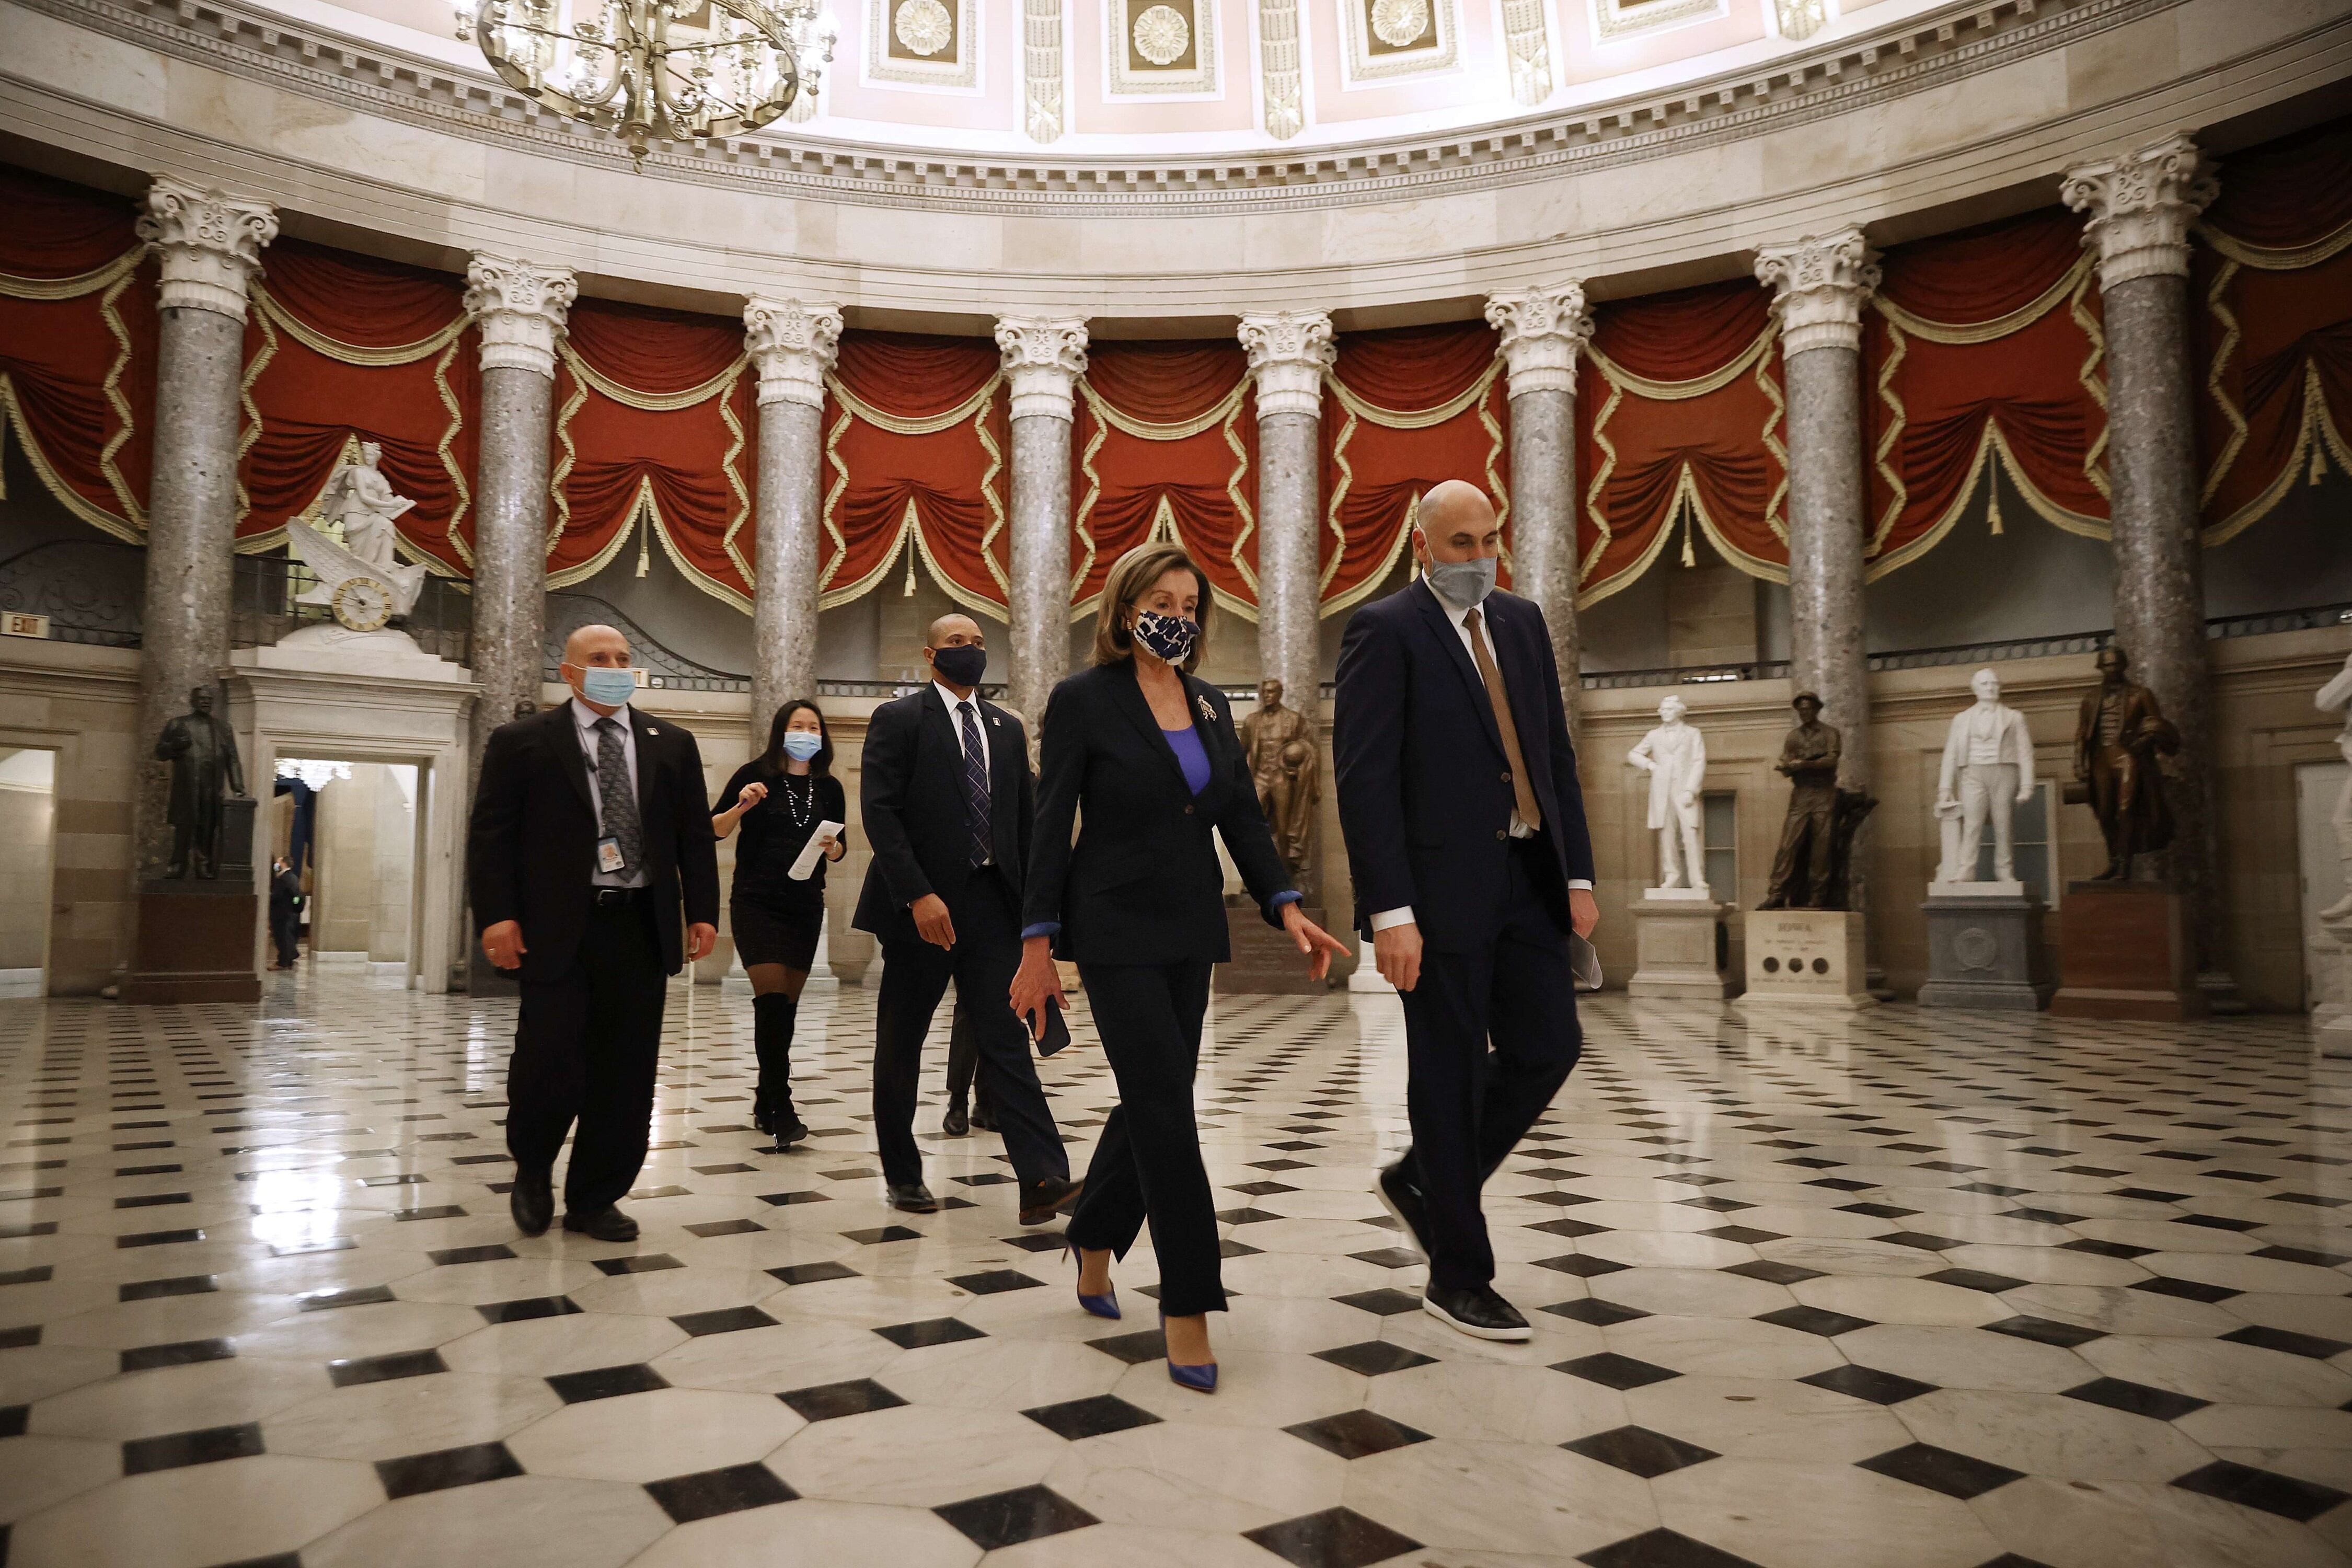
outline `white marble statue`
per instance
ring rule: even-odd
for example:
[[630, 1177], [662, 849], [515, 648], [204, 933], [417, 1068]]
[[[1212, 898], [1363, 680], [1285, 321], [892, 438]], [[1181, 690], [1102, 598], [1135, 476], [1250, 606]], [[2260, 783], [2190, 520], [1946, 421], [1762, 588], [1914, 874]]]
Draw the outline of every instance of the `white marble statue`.
[[1628, 752], [1628, 763], [1650, 773], [1647, 826], [1658, 835], [1659, 891], [1685, 889], [1705, 896], [1708, 891], [1705, 879], [1699, 795], [1707, 761], [1702, 733], [1685, 721], [1685, 705], [1679, 697], [1669, 695], [1659, 704], [1660, 723]]
[[345, 464], [331, 478], [315, 508], [316, 515], [331, 516], [340, 522], [343, 537], [341, 543], [299, 520], [288, 523], [288, 540], [295, 552], [319, 578], [318, 585], [298, 596], [298, 603], [331, 605], [338, 623], [351, 631], [373, 632], [390, 619], [408, 614], [420, 592], [427, 569], [421, 564], [402, 566], [397, 561], [395, 522], [416, 503], [395, 493], [378, 468], [382, 450], [376, 443], [362, 443], [357, 461]]
[[[2331, 817], [2344, 869], [2345, 895], [2320, 914], [2320, 919], [2330, 921], [2352, 918], [2352, 778], [2348, 776]], [[2352, 763], [2352, 655], [2347, 655], [2345, 667], [2315, 694], [2315, 704], [2321, 710], [2343, 710], [2346, 724], [2338, 738], [2339, 750], [2347, 762]]]
[[394, 543], [396, 520], [415, 506], [415, 500], [397, 495], [380, 470], [381, 447], [374, 443], [362, 443], [358, 462], [344, 464], [331, 479], [316, 508], [321, 516], [334, 517], [341, 525], [344, 547], [354, 556], [373, 567], [389, 570], [398, 565]]
[[[1988, 890], [2000, 884], [2003, 891], [2021, 892], [2014, 867], [2014, 807], [2032, 797], [2035, 785], [2032, 742], [2022, 712], [2000, 703], [2000, 681], [1995, 672], [1987, 668], [1975, 673], [1969, 684], [1978, 700], [1951, 720], [1940, 770], [1936, 810], [1945, 827], [1943, 861], [1935, 879], [1938, 884], [1970, 884]], [[1979, 847], [1989, 820], [1994, 835], [1994, 869], [1990, 883], [1977, 878]]]

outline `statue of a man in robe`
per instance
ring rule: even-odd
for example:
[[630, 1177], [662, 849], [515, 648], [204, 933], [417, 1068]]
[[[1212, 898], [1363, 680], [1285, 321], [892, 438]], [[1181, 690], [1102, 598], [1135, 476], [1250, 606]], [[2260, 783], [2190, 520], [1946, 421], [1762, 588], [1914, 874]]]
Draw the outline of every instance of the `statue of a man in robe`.
[[190, 692], [191, 711], [165, 722], [153, 755], [172, 764], [166, 819], [173, 830], [173, 847], [167, 879], [212, 880], [217, 877], [224, 791], [242, 798], [247, 793], [233, 731], [227, 721], [214, 713], [215, 695], [210, 687], [198, 686]]

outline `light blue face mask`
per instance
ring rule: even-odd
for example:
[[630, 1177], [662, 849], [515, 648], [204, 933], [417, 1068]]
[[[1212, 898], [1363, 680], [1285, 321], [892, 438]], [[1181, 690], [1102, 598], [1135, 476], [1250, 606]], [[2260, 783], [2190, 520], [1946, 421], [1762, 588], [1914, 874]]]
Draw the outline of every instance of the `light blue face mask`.
[[788, 731], [783, 737], [782, 744], [785, 753], [792, 759], [803, 762], [812, 761], [823, 747], [824, 742], [821, 733], [806, 731]]
[[587, 667], [581, 669], [580, 692], [586, 700], [602, 706], [616, 708], [629, 702], [637, 686], [633, 669]]
[[1497, 563], [1496, 558], [1483, 557], [1459, 562], [1431, 562], [1423, 572], [1433, 590], [1452, 605], [1466, 609], [1478, 605], [1495, 589]]

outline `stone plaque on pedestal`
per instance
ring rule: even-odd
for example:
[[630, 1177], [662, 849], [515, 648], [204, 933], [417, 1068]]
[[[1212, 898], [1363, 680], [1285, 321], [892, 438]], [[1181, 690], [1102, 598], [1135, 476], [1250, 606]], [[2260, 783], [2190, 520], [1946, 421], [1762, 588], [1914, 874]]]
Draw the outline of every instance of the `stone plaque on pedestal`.
[[2208, 1004], [2196, 984], [2187, 899], [2169, 886], [2153, 882], [2078, 880], [2068, 883], [2062, 907], [2060, 942], [2060, 987], [2050, 1006], [2054, 1015], [2084, 1017], [2172, 1021], [2205, 1016]]
[[1628, 984], [1628, 994], [1635, 1000], [1700, 1000], [1719, 1002], [1738, 994], [1742, 984], [1732, 965], [1729, 936], [1723, 918], [1732, 907], [1717, 902], [1706, 889], [1652, 889], [1630, 906], [1637, 940], [1637, 968]]
[[255, 1002], [260, 995], [255, 937], [259, 902], [249, 879], [244, 880], [152, 879], [142, 888], [135, 966], [121, 985], [121, 1000], [129, 1003]]
[[1876, 1005], [1867, 988], [1864, 913], [1857, 911], [1799, 909], [1750, 910], [1745, 920], [1746, 994], [1742, 1005], [1786, 1005], [1858, 1009]]
[[[1329, 980], [1312, 980], [1307, 973], [1307, 955], [1300, 953], [1293, 938], [1282, 928], [1266, 924], [1255, 903], [1245, 900], [1226, 906], [1232, 962], [1213, 966], [1213, 990], [1220, 994], [1320, 994], [1330, 988]], [[1318, 926], [1324, 926], [1323, 910], [1306, 907], [1301, 912]]]
[[[1921, 987], [1916, 1000], [1923, 1006], [2035, 1011], [2048, 1005], [2054, 985], [2048, 981], [2042, 953], [2041, 903], [2024, 895], [2021, 885], [1984, 883], [1937, 884], [1922, 907], [1927, 921], [1929, 978]], [[2014, 896], [1988, 890], [2006, 887], [2018, 889]]]

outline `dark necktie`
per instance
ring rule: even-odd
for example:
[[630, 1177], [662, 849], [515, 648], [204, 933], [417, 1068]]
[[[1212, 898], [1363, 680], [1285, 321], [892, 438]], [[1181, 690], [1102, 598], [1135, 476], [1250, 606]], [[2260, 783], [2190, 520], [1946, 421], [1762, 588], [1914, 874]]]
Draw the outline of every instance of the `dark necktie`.
[[597, 783], [604, 832], [615, 839], [624, 859], [623, 871], [635, 871], [642, 866], [643, 842], [642, 827], [628, 770], [620, 723], [609, 715], [597, 722], [598, 741]]
[[1517, 816], [1532, 829], [1539, 829], [1543, 822], [1532, 791], [1505, 685], [1482, 634], [1480, 610], [1474, 606], [1466, 612], [1465, 619], [1475, 667], [1488, 695], [1508, 766]]
[[990, 788], [985, 751], [978, 726], [974, 704], [968, 699], [958, 704], [962, 739], [962, 775], [971, 839], [970, 863], [975, 867], [985, 864], [992, 856]]

